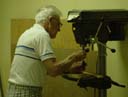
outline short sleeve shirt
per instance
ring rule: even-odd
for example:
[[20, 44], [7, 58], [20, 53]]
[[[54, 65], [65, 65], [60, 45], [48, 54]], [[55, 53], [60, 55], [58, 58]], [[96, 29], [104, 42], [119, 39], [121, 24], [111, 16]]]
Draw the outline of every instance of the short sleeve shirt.
[[34, 24], [31, 28], [25, 31], [20, 37], [17, 44], [15, 51], [14, 59], [13, 60], [11, 69], [10, 74], [9, 81], [18, 84], [23, 85], [38, 86], [42, 86], [43, 83], [44, 85], [46, 73], [47, 71], [44, 64], [41, 62], [43, 61], [50, 58], [56, 58], [55, 54], [54, 53], [53, 49], [51, 45], [51, 41], [50, 37], [48, 33], [42, 26], [38, 24]]

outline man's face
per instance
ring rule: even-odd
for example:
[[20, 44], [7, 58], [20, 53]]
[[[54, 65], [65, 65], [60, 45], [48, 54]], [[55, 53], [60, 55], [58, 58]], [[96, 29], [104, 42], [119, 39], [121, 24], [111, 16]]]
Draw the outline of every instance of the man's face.
[[61, 25], [62, 27], [62, 23], [60, 22], [60, 18], [58, 17], [53, 17], [50, 19], [50, 23], [49, 26], [50, 24], [49, 29], [49, 33], [51, 38], [55, 38], [57, 34], [57, 32], [61, 31], [60, 30]]

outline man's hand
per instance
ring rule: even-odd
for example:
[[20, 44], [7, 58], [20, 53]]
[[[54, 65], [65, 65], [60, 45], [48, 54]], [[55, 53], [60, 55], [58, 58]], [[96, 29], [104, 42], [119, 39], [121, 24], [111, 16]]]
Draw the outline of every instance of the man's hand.
[[71, 68], [70, 68], [68, 73], [77, 74], [79, 74], [86, 70], [87, 63], [86, 65], [85, 61], [80, 61], [82, 62], [77, 62], [73, 64]]
[[67, 57], [70, 59], [75, 63], [76, 62], [78, 62], [84, 60], [86, 57], [86, 53], [87, 52], [79, 51], [74, 53]]

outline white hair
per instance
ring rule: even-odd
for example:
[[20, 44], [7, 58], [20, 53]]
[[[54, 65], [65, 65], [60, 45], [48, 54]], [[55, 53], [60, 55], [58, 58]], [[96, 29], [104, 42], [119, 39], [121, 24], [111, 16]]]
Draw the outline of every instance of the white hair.
[[45, 23], [49, 18], [50, 17], [55, 16], [59, 16], [59, 18], [62, 14], [60, 10], [54, 6], [52, 5], [48, 5], [50, 6], [43, 7], [39, 9], [35, 17], [35, 22], [38, 23]]

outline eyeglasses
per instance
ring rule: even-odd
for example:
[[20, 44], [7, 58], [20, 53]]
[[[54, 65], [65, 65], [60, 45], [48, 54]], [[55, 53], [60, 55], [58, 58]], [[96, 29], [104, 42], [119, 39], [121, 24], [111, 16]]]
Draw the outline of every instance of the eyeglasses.
[[61, 27], [63, 26], [61, 25], [63, 25], [60, 21], [58, 25]]

